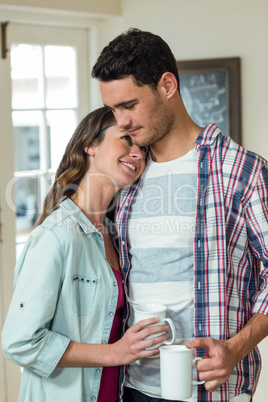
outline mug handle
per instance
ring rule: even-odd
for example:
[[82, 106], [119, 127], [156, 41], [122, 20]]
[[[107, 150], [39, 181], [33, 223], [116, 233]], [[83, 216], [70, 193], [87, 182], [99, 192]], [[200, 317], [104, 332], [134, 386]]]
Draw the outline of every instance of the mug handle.
[[176, 330], [173, 322], [170, 318], [166, 318], [161, 321], [166, 322], [169, 324], [169, 325], [171, 329], [172, 335], [172, 336], [171, 340], [167, 340], [163, 342], [163, 344], [170, 345], [174, 343], [176, 339]]
[[[192, 380], [192, 384], [194, 385], [203, 384], [206, 382], [204, 381], [200, 381]], [[197, 363], [196, 362], [196, 361], [201, 360], [203, 359], [201, 357], [197, 357], [193, 359], [193, 364]]]

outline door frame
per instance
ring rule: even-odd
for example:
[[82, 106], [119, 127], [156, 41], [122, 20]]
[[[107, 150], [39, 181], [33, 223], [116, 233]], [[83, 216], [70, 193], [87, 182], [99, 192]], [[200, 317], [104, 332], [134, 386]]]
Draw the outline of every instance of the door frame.
[[[5, 317], [12, 297], [15, 260], [15, 212], [10, 209], [6, 191], [9, 181], [13, 179], [14, 165], [14, 153], [13, 132], [11, 114], [11, 90], [10, 67], [9, 51], [6, 59], [0, 58], [0, 138], [1, 142], [0, 151], [0, 331], [3, 326]], [[78, 120], [91, 110], [101, 105], [101, 99], [96, 80], [90, 81], [90, 72], [97, 57], [97, 23], [101, 20], [92, 18], [85, 14], [76, 15], [76, 13], [60, 12], [46, 12], [35, 9], [28, 9], [20, 7], [9, 7], [0, 5], [0, 23], [8, 21], [7, 36], [8, 45], [10, 44], [13, 30], [19, 26], [29, 31], [36, 30], [35, 40], [36, 44], [42, 28], [54, 30], [55, 34], [61, 29], [74, 29], [85, 30], [87, 51], [85, 52], [87, 71], [78, 69], [78, 76], [86, 77], [78, 86], [78, 91], [80, 95], [79, 103]], [[6, 359], [0, 348], [0, 400], [6, 402], [13, 402], [17, 400], [21, 375], [19, 367]], [[22, 35], [19, 40], [24, 40]], [[59, 37], [57, 43], [61, 43]]]
[[[13, 137], [11, 115], [11, 81], [7, 79], [0, 79], [0, 93], [5, 94], [5, 97], [0, 96], [0, 110], [1, 120], [0, 136], [1, 140], [0, 155], [0, 205], [1, 209], [0, 214], [1, 235], [0, 252], [0, 292], [1, 298], [0, 307], [1, 329], [9, 305], [11, 296], [13, 292], [13, 282], [15, 259], [15, 219], [14, 214], [8, 205], [5, 195], [5, 189], [13, 175], [14, 166], [13, 151]], [[20, 378], [20, 372], [18, 368], [6, 359], [5, 360], [1, 351], [0, 364], [0, 392], [1, 400], [6, 401], [14, 401], [18, 391], [18, 386]], [[0, 77], [10, 75], [10, 65], [9, 58], [0, 60]], [[11, 385], [10, 382], [11, 378], [15, 379]], [[6, 150], [12, 150], [9, 152]]]

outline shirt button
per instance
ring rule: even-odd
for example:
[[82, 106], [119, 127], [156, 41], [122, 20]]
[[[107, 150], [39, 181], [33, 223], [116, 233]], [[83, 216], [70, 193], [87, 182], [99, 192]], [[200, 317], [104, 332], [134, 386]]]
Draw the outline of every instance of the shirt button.
[[106, 340], [102, 340], [102, 344], [107, 344], [107, 341]]
[[92, 395], [91, 400], [95, 401], [97, 399], [95, 398], [97, 397], [93, 396]]
[[121, 244], [124, 245], [125, 245], [125, 241], [122, 241]]
[[102, 370], [98, 369], [95, 371], [99, 374], [101, 371]]
[[114, 314], [115, 313], [111, 312], [110, 311], [109, 316], [113, 317], [111, 316], [114, 316]]
[[113, 282], [113, 285], [116, 286], [117, 286], [117, 282]]

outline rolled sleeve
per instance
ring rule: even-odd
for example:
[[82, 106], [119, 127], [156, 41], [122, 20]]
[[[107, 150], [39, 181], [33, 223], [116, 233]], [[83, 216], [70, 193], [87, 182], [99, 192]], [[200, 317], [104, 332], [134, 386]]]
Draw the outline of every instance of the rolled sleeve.
[[253, 313], [260, 313], [268, 315], [268, 179], [267, 164], [265, 164], [262, 169], [259, 175], [256, 187], [248, 204], [246, 212], [247, 216], [248, 239], [249, 239], [250, 246], [256, 258], [262, 261], [264, 268], [260, 273], [258, 290], [254, 297]]
[[51, 230], [42, 227], [38, 227], [33, 231], [24, 248], [15, 270], [15, 290], [7, 316], [2, 334], [2, 346], [5, 356], [15, 363], [27, 368], [33, 372], [41, 376], [48, 377], [57, 365], [68, 345], [70, 341], [67, 337], [57, 332], [51, 331], [52, 323], [56, 308], [60, 290], [63, 265], [63, 257], [60, 242]]
[[65, 351], [71, 340], [66, 337], [61, 335], [54, 332], [55, 333], [51, 333], [51, 336], [46, 346], [42, 351], [39, 357], [36, 362], [32, 367], [32, 371], [41, 376], [48, 377], [53, 371], [56, 367], [58, 363]]

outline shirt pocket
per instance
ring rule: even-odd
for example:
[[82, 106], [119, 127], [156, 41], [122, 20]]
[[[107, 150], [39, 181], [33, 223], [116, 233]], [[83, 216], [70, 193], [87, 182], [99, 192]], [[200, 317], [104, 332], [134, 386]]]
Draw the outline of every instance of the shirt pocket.
[[94, 301], [98, 282], [97, 278], [83, 276], [81, 275], [76, 275], [72, 277], [72, 284], [71, 291], [73, 311], [78, 315], [84, 315], [91, 314], [92, 308]]

